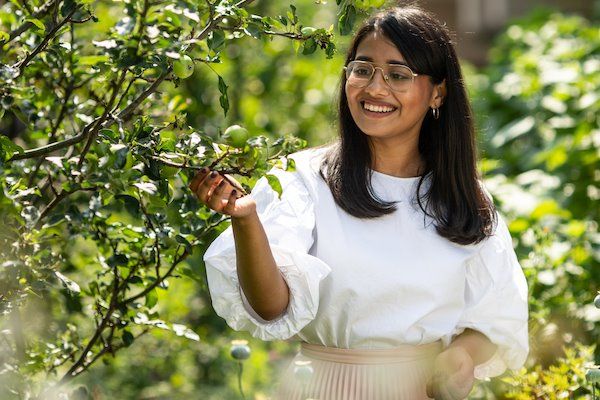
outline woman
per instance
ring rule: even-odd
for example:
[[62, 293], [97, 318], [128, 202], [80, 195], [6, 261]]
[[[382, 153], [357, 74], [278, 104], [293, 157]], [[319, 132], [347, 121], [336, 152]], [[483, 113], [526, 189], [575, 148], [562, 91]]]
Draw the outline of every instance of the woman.
[[523, 365], [528, 352], [527, 327], [527, 285], [511, 244], [509, 231], [478, 179], [473, 121], [457, 57], [446, 28], [423, 10], [413, 6], [388, 9], [375, 14], [358, 30], [347, 54], [339, 102], [340, 140], [332, 146], [295, 153], [296, 172], [273, 170], [283, 185], [281, 199], [262, 178], [249, 196], [239, 198], [232, 186], [215, 172], [203, 171], [190, 183], [191, 190], [211, 209], [231, 216], [232, 226], [214, 241], [204, 256], [213, 306], [234, 330], [245, 330], [264, 340], [295, 338], [302, 341], [301, 349], [280, 381], [277, 399], [464, 399], [470, 391], [476, 378], [483, 379]]

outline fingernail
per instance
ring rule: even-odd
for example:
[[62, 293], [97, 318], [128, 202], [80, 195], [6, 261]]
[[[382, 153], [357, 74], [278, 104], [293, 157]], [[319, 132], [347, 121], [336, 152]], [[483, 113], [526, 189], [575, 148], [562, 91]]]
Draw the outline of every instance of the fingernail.
[[237, 192], [234, 188], [231, 192], [232, 195], [237, 195]]
[[212, 171], [214, 172], [211, 172], [210, 176], [211, 178], [215, 178], [217, 176], [217, 172], [216, 171]]
[[203, 167], [200, 169], [200, 173], [205, 174], [207, 172], [207, 168], [206, 167]]

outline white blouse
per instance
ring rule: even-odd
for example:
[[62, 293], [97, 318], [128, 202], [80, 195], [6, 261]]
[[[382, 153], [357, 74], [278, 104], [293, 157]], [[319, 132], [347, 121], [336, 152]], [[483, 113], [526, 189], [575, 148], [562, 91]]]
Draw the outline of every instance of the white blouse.
[[[475, 368], [475, 378], [482, 379], [502, 374], [507, 368], [516, 369], [523, 365], [529, 351], [528, 332], [527, 283], [514, 251], [509, 230], [499, 214], [496, 233], [475, 245], [458, 245], [438, 235], [430, 217], [426, 217], [415, 201], [418, 178], [399, 178], [372, 171], [372, 184], [376, 195], [382, 200], [396, 201], [397, 210], [391, 214], [373, 219], [359, 219], [348, 214], [337, 206], [327, 185], [318, 174], [320, 163], [326, 148], [306, 150], [293, 155], [296, 165], [295, 173], [273, 168], [270, 172], [278, 177], [283, 187], [281, 199], [262, 177], [250, 195], [255, 199], [259, 216], [267, 234], [274, 258], [290, 290], [290, 300], [287, 310], [275, 320], [265, 321], [253, 311], [240, 288], [236, 268], [236, 255], [231, 227], [227, 228], [210, 246], [204, 256], [209, 287], [214, 309], [235, 330], [247, 330], [255, 337], [265, 340], [294, 338], [310, 343], [339, 348], [378, 349], [392, 348], [402, 344], [424, 344], [440, 340], [447, 346], [455, 336], [469, 327], [484, 334], [499, 348], [491, 359]], [[429, 181], [427, 176], [421, 190], [422, 196]]]

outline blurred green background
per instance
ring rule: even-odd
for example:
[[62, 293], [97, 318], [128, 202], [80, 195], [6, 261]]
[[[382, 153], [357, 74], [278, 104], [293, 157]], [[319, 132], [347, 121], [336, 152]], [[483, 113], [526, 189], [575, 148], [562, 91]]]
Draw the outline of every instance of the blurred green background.
[[[477, 383], [472, 399], [515, 398], [559, 398], [564, 392], [578, 398], [591, 399], [591, 387], [583, 377], [587, 367], [600, 362], [600, 349], [592, 348], [600, 339], [600, 311], [591, 304], [600, 286], [600, 239], [598, 228], [600, 189], [600, 30], [598, 24], [598, 2], [594, 2], [585, 16], [539, 8], [497, 26], [483, 58], [463, 59], [463, 66], [477, 121], [482, 170], [485, 183], [508, 221], [518, 256], [529, 282], [531, 355], [524, 371], [506, 379]], [[170, 279], [169, 291], [158, 290], [161, 319], [187, 325], [202, 338], [196, 342], [156, 328], [136, 341], [133, 346], [107, 358], [73, 383], [87, 386], [94, 399], [241, 399], [237, 387], [238, 364], [229, 355], [231, 339], [248, 339], [253, 354], [244, 364], [243, 383], [247, 398], [267, 399], [273, 383], [299, 347], [293, 342], [261, 342], [242, 332], [234, 332], [213, 312], [204, 279]], [[321, 51], [308, 55], [296, 54], [293, 44], [284, 38], [257, 40], [247, 37], [228, 43], [221, 55], [223, 63], [212, 66], [228, 83], [230, 108], [226, 118], [218, 107], [220, 93], [206, 64], [197, 64], [194, 76], [177, 84], [164, 85], [169, 111], [185, 112], [186, 124], [217, 138], [224, 127], [237, 123], [248, 128], [252, 134], [272, 136], [292, 134], [308, 140], [309, 146], [323, 144], [336, 138], [336, 102], [348, 36], [336, 35], [337, 55], [327, 60]], [[317, 27], [337, 26], [337, 8], [334, 1], [293, 1], [304, 23]], [[101, 2], [95, 7], [99, 23], [82, 34], [92, 40], [122, 19], [112, 4]], [[84, 240], [69, 244], [73, 271], [83, 271], [95, 248]], [[285, 14], [288, 3], [259, 1], [251, 9], [262, 15]], [[188, 263], [203, 272], [201, 248], [196, 248]], [[548, 369], [549, 365], [558, 365], [558, 370]], [[32, 308], [29, 319], [37, 318]]]

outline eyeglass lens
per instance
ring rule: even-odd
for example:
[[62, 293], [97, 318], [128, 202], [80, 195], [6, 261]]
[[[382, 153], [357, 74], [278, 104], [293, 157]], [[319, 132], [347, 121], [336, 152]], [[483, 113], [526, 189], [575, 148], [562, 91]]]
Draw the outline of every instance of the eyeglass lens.
[[[396, 91], [405, 91], [409, 89], [413, 81], [413, 74], [410, 68], [400, 65], [388, 65], [382, 69], [383, 71], [385, 79], [390, 88]], [[358, 87], [364, 87], [368, 85], [372, 78], [375, 72], [375, 67], [368, 62], [352, 61], [347, 65], [346, 72], [346, 77], [349, 84]]]

